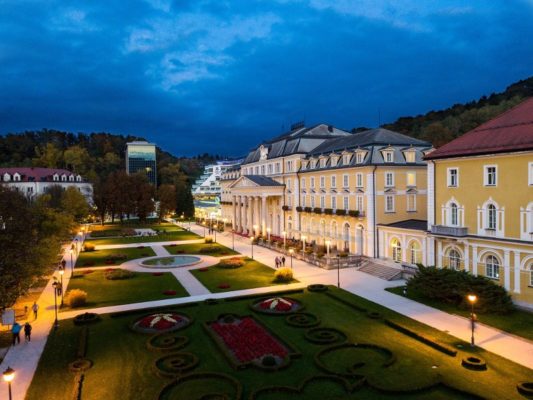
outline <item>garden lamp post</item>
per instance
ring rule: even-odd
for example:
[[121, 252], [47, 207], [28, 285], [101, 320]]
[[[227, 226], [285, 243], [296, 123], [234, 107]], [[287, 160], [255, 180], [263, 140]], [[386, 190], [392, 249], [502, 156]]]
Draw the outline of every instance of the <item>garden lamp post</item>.
[[216, 236], [218, 228], [218, 221], [217, 219], [216, 225], [214, 231], [214, 241], [216, 244]]
[[13, 381], [15, 374], [15, 370], [8, 366], [6, 370], [3, 373], [3, 377], [4, 381], [8, 383], [8, 388], [9, 400], [12, 400], [12, 396], [11, 383]]
[[290, 257], [291, 263], [291, 270], [293, 270], [293, 257], [294, 249], [292, 248], [290, 249], [289, 250]]
[[206, 223], [202, 224], [203, 228], [203, 236], [205, 239], [206, 235], [205, 228], [205, 224]]
[[305, 236], [301, 236], [301, 238], [303, 246], [303, 252], [305, 255], [305, 251], [306, 241], [307, 237]]
[[60, 285], [61, 299], [61, 303], [60, 307], [63, 307], [64, 303], [64, 298], [63, 281], [64, 270], [61, 266], [59, 269], [60, 279]]
[[270, 244], [270, 237], [271, 229], [269, 228], [266, 229], [267, 233], [267, 239]]
[[474, 304], [475, 304], [477, 300], [477, 296], [474, 294], [468, 294], [467, 298], [471, 305], [471, 346], [473, 347], [475, 346], [474, 333], [475, 327], [475, 323]]
[[57, 297], [60, 283], [56, 281], [52, 284], [54, 291], [54, 302], [55, 316], [54, 329], [57, 329], [59, 325], [58, 320]]
[[74, 277], [73, 276], [74, 265], [73, 260], [73, 249], [71, 248], [69, 252], [70, 254], [70, 261], [71, 271], [70, 278]]
[[253, 260], [254, 258], [253, 253], [254, 237], [253, 235], [250, 239], [251, 239], [251, 259]]
[[286, 248], [286, 240], [287, 232], [285, 231], [282, 232], [283, 237], [284, 249]]
[[330, 248], [331, 242], [330, 240], [326, 240], [325, 243], [326, 245], [327, 255], [328, 259], [330, 255]]

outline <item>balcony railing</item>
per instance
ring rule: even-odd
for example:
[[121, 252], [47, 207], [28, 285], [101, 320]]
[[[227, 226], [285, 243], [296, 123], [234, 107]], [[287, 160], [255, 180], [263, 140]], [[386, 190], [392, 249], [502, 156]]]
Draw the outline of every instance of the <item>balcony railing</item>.
[[468, 234], [468, 228], [466, 227], [458, 227], [439, 225], [433, 225], [431, 228], [431, 233], [439, 235], [442, 235], [459, 237], [467, 236]]

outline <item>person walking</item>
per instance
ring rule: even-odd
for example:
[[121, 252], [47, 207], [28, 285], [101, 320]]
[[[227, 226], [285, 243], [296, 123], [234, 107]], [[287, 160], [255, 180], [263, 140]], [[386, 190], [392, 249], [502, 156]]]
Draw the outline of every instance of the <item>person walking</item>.
[[284, 268], [285, 266], [285, 258], [283, 255], [281, 259], [281, 264], [282, 264]]
[[35, 321], [37, 319], [39, 307], [35, 301], [32, 307], [33, 313], [34, 313], [34, 317]]
[[24, 326], [24, 333], [26, 342], [30, 342], [31, 341], [31, 337], [32, 327], [29, 323], [30, 322], [26, 322]]
[[20, 336], [21, 326], [19, 323], [15, 322], [12, 327], [12, 345], [14, 346], [17, 344], [15, 343], [20, 343]]
[[278, 257], [275, 258], [275, 264], [277, 270], [279, 268], [279, 264], [280, 262]]

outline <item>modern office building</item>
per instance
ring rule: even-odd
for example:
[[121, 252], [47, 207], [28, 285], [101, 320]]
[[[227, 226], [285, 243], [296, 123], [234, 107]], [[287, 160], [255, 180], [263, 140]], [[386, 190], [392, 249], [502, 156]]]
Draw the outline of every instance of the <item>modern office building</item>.
[[140, 172], [145, 173], [148, 178], [149, 182], [155, 185], [157, 184], [156, 152], [156, 146], [155, 144], [143, 141], [135, 141], [127, 143], [126, 156], [126, 171], [128, 174], [132, 174]]
[[216, 198], [220, 199], [221, 191], [220, 181], [221, 175], [227, 171], [240, 165], [243, 160], [231, 160], [219, 161], [214, 164], [206, 165], [202, 174], [195, 182], [192, 186], [192, 194], [196, 200], [214, 199]]

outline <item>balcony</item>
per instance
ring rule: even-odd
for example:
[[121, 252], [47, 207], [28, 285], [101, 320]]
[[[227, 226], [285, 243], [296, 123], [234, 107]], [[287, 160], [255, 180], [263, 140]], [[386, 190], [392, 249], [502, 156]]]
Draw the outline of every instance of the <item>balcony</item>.
[[449, 236], [459, 237], [463, 237], [468, 235], [468, 228], [466, 227], [459, 227], [439, 225], [433, 225], [431, 228], [431, 232], [432, 234]]

